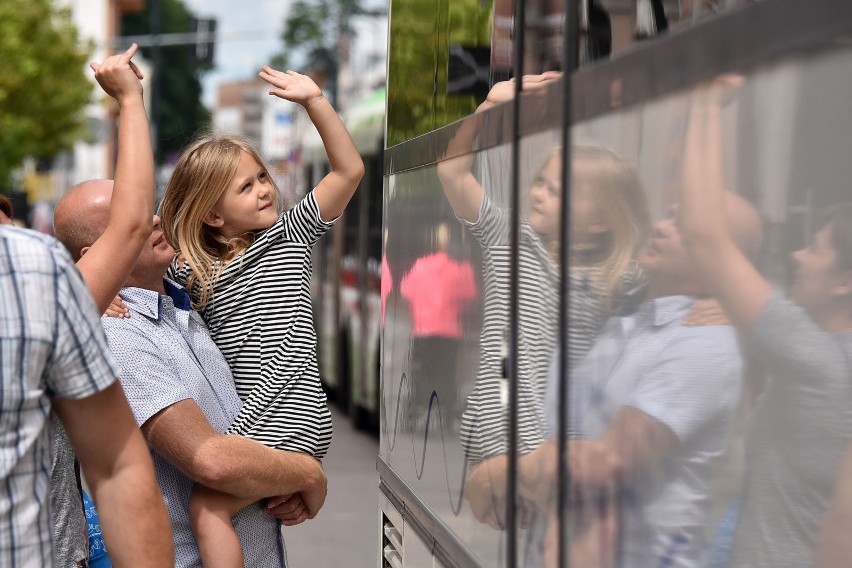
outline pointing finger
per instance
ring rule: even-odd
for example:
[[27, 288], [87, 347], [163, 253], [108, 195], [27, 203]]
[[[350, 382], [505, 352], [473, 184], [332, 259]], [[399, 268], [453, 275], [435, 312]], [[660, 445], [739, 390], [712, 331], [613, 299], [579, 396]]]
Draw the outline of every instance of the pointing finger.
[[131, 46], [124, 52], [123, 56], [128, 60], [130, 60], [136, 53], [138, 49], [138, 45], [135, 42], [131, 44]]
[[97, 73], [99, 68], [100, 68], [100, 64], [96, 62], [91, 62], [90, 64], [90, 68], [96, 73]]

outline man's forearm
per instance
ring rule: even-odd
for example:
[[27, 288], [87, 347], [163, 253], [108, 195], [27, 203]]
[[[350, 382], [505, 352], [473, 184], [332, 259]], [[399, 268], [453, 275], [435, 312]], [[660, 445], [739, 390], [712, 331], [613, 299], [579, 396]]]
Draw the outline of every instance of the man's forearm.
[[54, 408], [62, 422], [75, 449], [99, 514], [105, 540], [109, 548], [114, 566], [157, 567], [173, 565], [174, 555], [169, 518], [157, 484], [148, 447], [138, 428], [119, 384], [114, 383], [102, 391], [81, 399], [57, 399], [53, 401]]
[[109, 549], [113, 566], [154, 567], [171, 566], [174, 562], [174, 556], [170, 521], [157, 487], [150, 473], [150, 468], [137, 461], [122, 468], [109, 478], [93, 484], [92, 491], [101, 521], [104, 539]]
[[211, 488], [243, 498], [258, 499], [307, 491], [314, 491], [325, 486], [326, 480], [319, 462], [308, 454], [273, 449], [242, 436], [219, 436], [206, 442], [196, 457], [198, 481]]

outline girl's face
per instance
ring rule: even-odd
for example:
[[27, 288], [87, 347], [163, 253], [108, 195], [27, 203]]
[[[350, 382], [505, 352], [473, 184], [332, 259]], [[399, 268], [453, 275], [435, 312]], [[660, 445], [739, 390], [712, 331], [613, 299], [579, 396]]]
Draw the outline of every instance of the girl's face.
[[792, 253], [792, 258], [796, 266], [795, 280], [791, 291], [793, 299], [802, 307], [811, 313], [818, 312], [829, 309], [848, 284], [848, 275], [844, 276], [837, 268], [837, 253], [832, 244], [831, 238], [831, 224], [824, 227], [816, 233], [808, 247]]
[[545, 165], [533, 181], [529, 194], [530, 207], [528, 220], [532, 229], [547, 240], [555, 240], [559, 239], [560, 221], [561, 187], [561, 170], [559, 157], [554, 155]]
[[243, 150], [236, 171], [231, 181], [214, 206], [213, 210], [204, 218], [206, 224], [217, 229], [224, 236], [230, 238], [243, 235], [249, 232], [268, 228], [276, 222], [277, 216], [275, 205], [275, 189], [262, 166], [249, 154]]

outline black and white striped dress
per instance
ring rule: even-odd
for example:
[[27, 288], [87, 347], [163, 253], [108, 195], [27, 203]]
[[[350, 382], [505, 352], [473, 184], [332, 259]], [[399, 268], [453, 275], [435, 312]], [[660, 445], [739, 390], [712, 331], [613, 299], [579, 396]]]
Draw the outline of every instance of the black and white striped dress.
[[[306, 452], [320, 459], [324, 456], [331, 441], [332, 425], [318, 370], [310, 290], [312, 247], [334, 223], [322, 221], [314, 195], [311, 191], [301, 202], [281, 215], [274, 225], [259, 235], [251, 246], [227, 265], [215, 284], [210, 301], [200, 312], [210, 331], [211, 336], [230, 366], [238, 394], [244, 404], [227, 433], [246, 436], [277, 449]], [[189, 272], [188, 264], [170, 270], [176, 281], [185, 285]], [[198, 288], [190, 292], [197, 298]]]

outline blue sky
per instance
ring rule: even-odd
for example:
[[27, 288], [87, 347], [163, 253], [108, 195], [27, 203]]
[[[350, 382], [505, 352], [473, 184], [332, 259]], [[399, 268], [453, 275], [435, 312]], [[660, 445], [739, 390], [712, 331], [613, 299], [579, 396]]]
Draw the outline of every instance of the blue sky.
[[215, 101], [217, 83], [249, 78], [260, 70], [260, 66], [266, 63], [281, 47], [279, 37], [290, 2], [281, 0], [247, 0], [237, 3], [232, 0], [183, 0], [189, 9], [200, 17], [212, 17], [217, 19], [217, 32], [223, 39], [217, 44], [214, 59], [216, 68], [205, 75], [203, 100], [208, 107], [212, 107]]
[[[203, 83], [204, 87], [203, 102], [211, 109], [215, 103], [216, 95], [216, 87], [219, 83], [250, 78], [281, 49], [280, 35], [290, 2], [286, 0], [247, 0], [237, 3], [232, 0], [183, 0], [188, 8], [200, 17], [212, 17], [217, 19], [217, 32], [221, 38], [217, 45], [214, 57], [215, 69], [204, 76]], [[382, 0], [365, 0], [366, 6], [382, 6], [388, 3]], [[368, 28], [365, 37], [376, 36], [376, 31]]]

